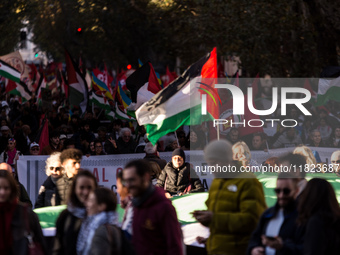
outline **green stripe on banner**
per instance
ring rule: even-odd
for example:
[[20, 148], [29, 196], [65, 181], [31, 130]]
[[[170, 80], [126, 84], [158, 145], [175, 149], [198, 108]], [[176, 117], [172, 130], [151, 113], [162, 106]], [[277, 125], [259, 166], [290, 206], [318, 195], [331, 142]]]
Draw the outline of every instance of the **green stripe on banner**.
[[322, 95], [318, 93], [316, 105], [317, 106], [325, 105], [329, 100], [332, 100], [340, 102], [340, 87], [334, 86], [333, 86], [329, 88], [326, 93]]

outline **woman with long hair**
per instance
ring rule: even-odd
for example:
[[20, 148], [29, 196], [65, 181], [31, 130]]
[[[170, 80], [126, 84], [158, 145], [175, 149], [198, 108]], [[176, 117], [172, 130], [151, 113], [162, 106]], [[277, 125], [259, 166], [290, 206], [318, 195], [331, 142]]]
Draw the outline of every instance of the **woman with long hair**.
[[0, 255], [20, 254], [28, 254], [29, 244], [29, 236], [33, 237], [33, 242], [39, 245], [43, 253], [46, 254], [46, 249], [44, 239], [37, 215], [33, 212], [29, 206], [23, 204], [18, 201], [18, 187], [16, 182], [11, 173], [6, 170], [0, 170], [0, 244]]
[[122, 245], [114, 245], [121, 240], [121, 230], [116, 226], [118, 223], [118, 217], [116, 212], [117, 200], [116, 195], [110, 189], [101, 187], [96, 189], [90, 193], [88, 200], [86, 202], [87, 217], [82, 224], [78, 237], [77, 244], [77, 255], [84, 255], [97, 254], [103, 255], [118, 254], [121, 252], [116, 249]]
[[251, 158], [251, 154], [250, 150], [248, 146], [245, 142], [241, 141], [237, 142], [232, 146], [233, 157], [233, 160], [239, 161], [241, 162], [243, 167], [249, 167], [252, 172], [256, 172], [260, 170], [259, 168], [259, 164], [254, 160]]
[[88, 198], [90, 193], [97, 188], [97, 182], [95, 177], [92, 173], [87, 170], [80, 169], [78, 173], [74, 178], [71, 188], [68, 201], [67, 208], [60, 215], [56, 223], [56, 233], [53, 251], [53, 254], [68, 255], [73, 255], [77, 253], [76, 248], [77, 240], [80, 228], [83, 221], [86, 217], [86, 211], [85, 204]]
[[329, 182], [320, 178], [315, 178], [309, 181], [305, 189], [302, 193], [299, 200], [298, 211], [299, 212], [298, 221], [300, 225], [305, 226], [304, 249], [304, 255], [331, 255], [339, 254], [340, 246], [340, 208], [333, 188]]

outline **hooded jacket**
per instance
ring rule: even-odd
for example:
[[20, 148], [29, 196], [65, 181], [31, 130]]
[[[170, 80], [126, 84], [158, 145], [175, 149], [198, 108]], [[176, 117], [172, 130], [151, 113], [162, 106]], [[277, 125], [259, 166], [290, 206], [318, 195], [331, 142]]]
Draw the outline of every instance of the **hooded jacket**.
[[252, 173], [242, 173], [237, 176], [238, 178], [225, 179], [219, 178], [214, 179], [211, 186], [208, 199], [206, 203], [208, 210], [213, 212], [213, 217], [209, 226], [210, 230], [210, 235], [207, 241], [207, 247], [208, 254], [241, 255], [245, 254], [249, 239], [251, 234], [255, 229], [259, 219], [266, 207], [263, 189], [261, 184]]
[[164, 168], [161, 173], [157, 181], [157, 186], [161, 187], [171, 194], [175, 194], [179, 192], [183, 192], [190, 184], [192, 185], [190, 193], [199, 192], [203, 192], [204, 188], [200, 180], [194, 170], [189, 163], [185, 163], [179, 168], [175, 168], [170, 161]]
[[147, 197], [144, 197], [142, 203], [134, 206], [133, 225], [133, 233], [132, 242], [138, 255], [183, 255], [182, 244], [182, 235], [179, 222], [178, 221], [175, 209], [172, 205], [170, 200], [167, 199], [163, 190], [157, 187], [151, 189]]

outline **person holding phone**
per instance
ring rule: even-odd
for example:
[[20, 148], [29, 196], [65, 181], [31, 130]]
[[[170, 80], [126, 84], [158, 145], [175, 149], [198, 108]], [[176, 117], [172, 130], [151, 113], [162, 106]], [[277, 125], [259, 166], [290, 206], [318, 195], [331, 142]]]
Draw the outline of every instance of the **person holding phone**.
[[298, 179], [288, 173], [280, 173], [278, 177], [276, 187], [274, 191], [277, 197], [277, 203], [272, 207], [268, 209], [263, 213], [256, 229], [253, 233], [248, 246], [248, 255], [274, 255], [278, 254], [282, 255], [295, 254], [302, 254], [303, 244], [303, 229], [297, 226], [296, 222], [298, 215], [295, 198], [298, 193]]

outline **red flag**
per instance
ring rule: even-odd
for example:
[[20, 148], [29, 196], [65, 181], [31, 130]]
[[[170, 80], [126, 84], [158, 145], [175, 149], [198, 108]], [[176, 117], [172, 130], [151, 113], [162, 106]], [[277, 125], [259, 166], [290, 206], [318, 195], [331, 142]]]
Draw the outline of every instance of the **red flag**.
[[6, 79], [7, 81], [5, 87], [5, 89], [6, 93], [7, 93], [15, 89], [16, 89], [17, 85], [16, 86], [16, 82], [12, 81], [13, 80]]
[[173, 73], [170, 72], [168, 66], [166, 68], [166, 73], [163, 77], [162, 79], [163, 83], [163, 87], [165, 88], [167, 86], [174, 80], [175, 80], [175, 78], [173, 74]]
[[150, 73], [148, 82], [149, 82], [148, 86], [148, 90], [153, 93], [155, 94], [159, 92], [162, 89], [158, 81], [158, 79], [155, 72], [153, 67], [151, 63], [152, 62], [148, 62], [150, 66]]
[[49, 120], [45, 119], [43, 121], [43, 127], [39, 140], [40, 151], [39, 154], [41, 154], [42, 149], [49, 144], [49, 136], [48, 125], [48, 121]]
[[217, 72], [218, 74], [217, 67], [217, 58], [216, 47], [215, 47], [210, 54], [210, 57], [203, 67], [201, 73], [203, 83], [208, 84], [209, 84], [210, 90], [213, 93], [214, 98], [213, 98], [211, 97], [207, 97], [207, 109], [210, 114], [216, 119], [219, 119], [219, 106], [217, 101], [215, 98], [218, 98], [221, 104], [221, 101], [218, 95], [217, 89], [213, 88], [217, 80]]

